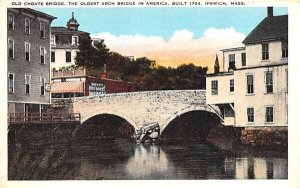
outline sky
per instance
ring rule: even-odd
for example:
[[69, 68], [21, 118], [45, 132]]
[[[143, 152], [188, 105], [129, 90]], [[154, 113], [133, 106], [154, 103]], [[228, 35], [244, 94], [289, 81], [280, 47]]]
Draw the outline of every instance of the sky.
[[[80, 25], [78, 30], [89, 32], [91, 37], [104, 39], [105, 43], [110, 50], [119, 53], [124, 56], [145, 57], [156, 61], [158, 65], [175, 67], [182, 64], [192, 63], [198, 66], [208, 66], [211, 72], [217, 54], [222, 59], [220, 50], [226, 48], [240, 47], [244, 38], [267, 16], [267, 7], [250, 7], [246, 8], [234, 7], [227, 8], [217, 7], [203, 7], [199, 8], [191, 7], [167, 8], [160, 7], [160, 8], [149, 7], [141, 8], [119, 8], [42, 8], [37, 9], [58, 18], [52, 22], [52, 26], [66, 26], [67, 21], [71, 18], [72, 12]], [[274, 7], [274, 15], [283, 15], [288, 13], [287, 7]]]

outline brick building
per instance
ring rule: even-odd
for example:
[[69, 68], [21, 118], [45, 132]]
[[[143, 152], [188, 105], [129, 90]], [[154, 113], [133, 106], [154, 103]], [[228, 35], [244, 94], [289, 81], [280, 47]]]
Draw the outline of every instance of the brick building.
[[48, 82], [50, 85], [50, 44], [51, 22], [57, 18], [42, 12], [27, 8], [7, 8], [7, 42], [8, 50], [7, 54], [8, 72], [7, 74], [8, 78], [8, 113], [40, 112], [41, 112], [46, 105], [50, 105], [50, 91], [46, 88]]
[[120, 80], [106, 79], [106, 73], [102, 73], [101, 76], [94, 75], [82, 67], [81, 69], [71, 70], [52, 70], [52, 81], [51, 88], [52, 98], [65, 98], [87, 96], [95, 96], [108, 93], [112, 93], [129, 92], [136, 91], [136, 87], [133, 83]]

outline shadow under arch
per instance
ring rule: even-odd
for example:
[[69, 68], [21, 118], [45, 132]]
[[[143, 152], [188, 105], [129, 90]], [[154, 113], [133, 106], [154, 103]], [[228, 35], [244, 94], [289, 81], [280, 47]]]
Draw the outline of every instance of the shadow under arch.
[[218, 113], [220, 112], [215, 109], [214, 109], [209, 105], [204, 105], [200, 106], [191, 106], [183, 109], [179, 111], [178, 111], [168, 118], [165, 122], [161, 124], [160, 129], [161, 127], [161, 133], [163, 133], [163, 132], [168, 125], [174, 120], [178, 117], [179, 117], [184, 114], [195, 111], [201, 111], [210, 113], [215, 115], [221, 120], [222, 120], [219, 114]]
[[129, 123], [129, 124], [133, 126], [135, 130], [139, 129], [136, 123], [137, 122], [135, 122], [128, 117], [123, 113], [119, 111], [115, 110], [107, 109], [100, 109], [96, 111], [95, 111], [84, 116], [81, 120], [81, 124], [83, 124], [90, 119], [98, 115], [112, 115], [117, 116], [123, 119]]
[[174, 143], [199, 142], [206, 142], [209, 135], [220, 123], [218, 116], [212, 112], [200, 110], [191, 110], [193, 111], [188, 111], [173, 119], [165, 128], [160, 137], [162, 142], [170, 143]]
[[[121, 112], [114, 110], [104, 108], [92, 112], [87, 114], [82, 114], [81, 123], [77, 125], [72, 134], [72, 140], [89, 139], [101, 139], [118, 138], [129, 138], [133, 135], [137, 128], [136, 123], [129, 118]], [[116, 134], [110, 134], [114, 132]], [[126, 136], [124, 137], [124, 135], [128, 135]]]

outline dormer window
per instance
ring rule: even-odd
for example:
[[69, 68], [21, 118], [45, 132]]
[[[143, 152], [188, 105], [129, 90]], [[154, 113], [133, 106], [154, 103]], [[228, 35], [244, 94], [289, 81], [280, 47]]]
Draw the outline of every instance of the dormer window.
[[51, 35], [50, 39], [50, 43], [51, 45], [55, 45], [56, 44], [55, 35]]
[[78, 36], [72, 36], [72, 45], [78, 45]]
[[287, 58], [288, 56], [288, 42], [289, 41], [285, 40], [281, 42], [282, 50], [282, 58]]

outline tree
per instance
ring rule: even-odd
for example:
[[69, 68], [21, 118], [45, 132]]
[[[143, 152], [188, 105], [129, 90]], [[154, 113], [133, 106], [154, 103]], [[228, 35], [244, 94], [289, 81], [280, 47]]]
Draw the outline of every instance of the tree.
[[92, 41], [89, 35], [81, 35], [80, 38], [79, 50], [76, 55], [75, 60], [75, 64], [78, 66], [84, 67], [92, 69], [98, 69], [102, 68], [107, 61], [108, 53], [109, 50], [104, 43], [104, 40], [98, 41], [94, 41], [94, 43], [92, 46]]

